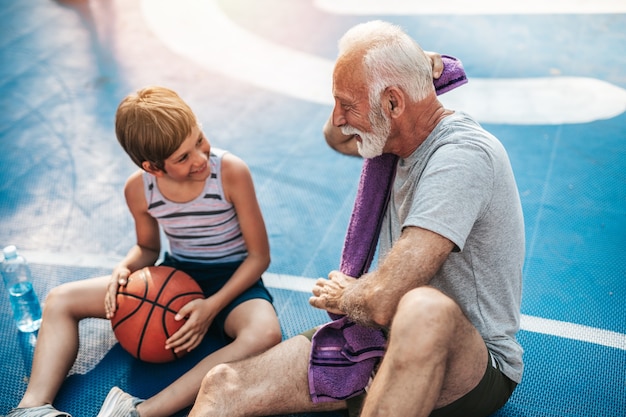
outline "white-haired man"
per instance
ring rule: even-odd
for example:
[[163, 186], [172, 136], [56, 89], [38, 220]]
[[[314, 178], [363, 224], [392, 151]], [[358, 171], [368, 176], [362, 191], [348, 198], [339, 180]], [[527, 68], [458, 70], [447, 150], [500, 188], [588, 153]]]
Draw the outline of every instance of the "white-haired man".
[[385, 354], [365, 394], [347, 401], [313, 402], [309, 394], [308, 373], [312, 333], [296, 336], [251, 359], [215, 367], [205, 378], [190, 417], [255, 416], [311, 411], [350, 409], [355, 416], [488, 416], [505, 404], [523, 375], [522, 349], [515, 337], [519, 327], [522, 272], [525, 247], [523, 217], [517, 188], [507, 153], [497, 139], [466, 114], [447, 109], [438, 101], [432, 82], [432, 63], [416, 42], [397, 26], [377, 20], [355, 26], [342, 37], [333, 75], [335, 105], [324, 131], [329, 145], [341, 153], [372, 158], [384, 153], [396, 154], [398, 160], [392, 194], [381, 228], [378, 268], [357, 279], [335, 271], [316, 283], [310, 303], [315, 307], [350, 318], [359, 325], [383, 329], [387, 338]]

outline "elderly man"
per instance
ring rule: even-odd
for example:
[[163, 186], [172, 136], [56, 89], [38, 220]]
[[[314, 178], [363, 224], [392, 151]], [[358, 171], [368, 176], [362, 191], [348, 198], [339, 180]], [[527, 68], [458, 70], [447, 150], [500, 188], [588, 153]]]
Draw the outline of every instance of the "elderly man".
[[310, 397], [308, 375], [311, 347], [311, 333], [293, 337], [257, 357], [216, 367], [207, 374], [190, 416], [255, 416], [311, 411], [350, 409], [354, 416], [487, 416], [504, 405], [521, 379], [523, 370], [522, 349], [515, 337], [519, 327], [524, 240], [523, 216], [516, 184], [507, 154], [500, 142], [466, 114], [447, 109], [438, 101], [434, 88], [431, 62], [419, 46], [400, 28], [378, 20], [355, 26], [342, 37], [333, 76], [334, 110], [324, 130], [329, 145], [341, 153], [372, 158], [387, 152], [398, 157], [391, 198], [384, 216], [380, 236], [380, 258], [377, 269], [357, 279], [335, 271], [316, 283], [310, 303], [333, 314], [344, 315], [362, 327], [383, 329], [386, 340], [384, 357], [376, 369], [366, 394], [346, 400], [315, 402]]

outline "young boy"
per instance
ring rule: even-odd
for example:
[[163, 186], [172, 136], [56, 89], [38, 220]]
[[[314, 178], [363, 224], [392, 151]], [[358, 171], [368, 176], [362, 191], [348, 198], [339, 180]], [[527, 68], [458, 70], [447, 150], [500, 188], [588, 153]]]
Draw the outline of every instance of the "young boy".
[[137, 242], [109, 276], [67, 283], [52, 289], [46, 299], [29, 385], [19, 405], [6, 417], [53, 417], [70, 415], [55, 409], [51, 405], [76, 357], [79, 342], [78, 325], [80, 320], [88, 317], [111, 318], [115, 315], [117, 290], [135, 270], [155, 264], [161, 252], [160, 225], [169, 239], [170, 252], [161, 263], [187, 272], [201, 285], [206, 298], [189, 302], [178, 312], [179, 319], [188, 318], [183, 327], [166, 341], [166, 348], [179, 352], [192, 350], [198, 346], [212, 324], [219, 326], [232, 342], [201, 360], [198, 364], [158, 394], [144, 401], [113, 387], [104, 402], [98, 417], [148, 417], [169, 416], [193, 404], [204, 375], [217, 364], [243, 358], [266, 350], [281, 341], [281, 329], [269, 295], [260, 278], [270, 263], [269, 242], [249, 169], [241, 159], [224, 151], [212, 148], [190, 108], [174, 91], [161, 87], [148, 87], [128, 96], [119, 104], [116, 116], [116, 134], [121, 146], [140, 169], [127, 178], [124, 194], [135, 224]]

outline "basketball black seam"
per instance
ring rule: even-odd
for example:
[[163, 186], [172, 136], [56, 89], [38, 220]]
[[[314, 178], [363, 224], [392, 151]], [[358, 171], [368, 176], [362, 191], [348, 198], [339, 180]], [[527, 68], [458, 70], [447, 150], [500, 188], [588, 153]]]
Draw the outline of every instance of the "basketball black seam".
[[[149, 311], [144, 324], [142, 328], [141, 334], [137, 348], [136, 357], [141, 360], [141, 348], [143, 344], [144, 337], [147, 330], [147, 326], [150, 321], [150, 318], [155, 307], [151, 302], [152, 306]], [[145, 289], [142, 301], [141, 301], [140, 305], [143, 305], [146, 301], [148, 291], [149, 293], [149, 288], [145, 274], [142, 275], [145, 283], [146, 281]]]

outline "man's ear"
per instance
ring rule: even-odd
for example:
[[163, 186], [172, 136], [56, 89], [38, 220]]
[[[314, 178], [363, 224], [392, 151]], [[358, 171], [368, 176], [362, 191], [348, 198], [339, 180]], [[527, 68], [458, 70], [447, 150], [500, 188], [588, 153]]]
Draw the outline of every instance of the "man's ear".
[[403, 92], [398, 88], [394, 86], [386, 87], [383, 97], [386, 104], [391, 117], [396, 117], [401, 114], [404, 110], [405, 106], [405, 97]]
[[163, 175], [163, 171], [155, 166], [154, 164], [148, 161], [144, 161], [143, 160], [142, 165], [143, 170], [155, 176], [159, 176]]

